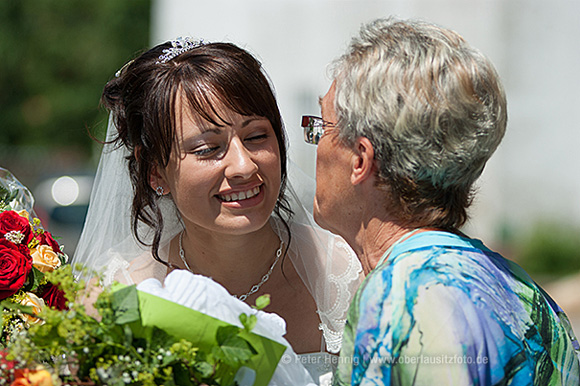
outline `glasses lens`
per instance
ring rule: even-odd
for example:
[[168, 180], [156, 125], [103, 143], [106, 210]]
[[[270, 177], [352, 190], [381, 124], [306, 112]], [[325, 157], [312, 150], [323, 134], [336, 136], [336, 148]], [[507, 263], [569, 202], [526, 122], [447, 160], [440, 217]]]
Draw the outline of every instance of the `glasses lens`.
[[312, 116], [302, 116], [302, 126], [304, 130], [304, 139], [306, 143], [317, 145], [320, 139], [320, 138], [324, 132], [323, 122], [321, 118]]

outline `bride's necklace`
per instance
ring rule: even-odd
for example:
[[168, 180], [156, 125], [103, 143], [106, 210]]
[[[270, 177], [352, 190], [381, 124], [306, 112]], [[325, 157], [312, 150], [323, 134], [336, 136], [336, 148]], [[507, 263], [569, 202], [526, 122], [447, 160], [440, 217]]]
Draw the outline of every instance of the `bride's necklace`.
[[[261, 287], [269, 278], [282, 253], [283, 246], [284, 242], [280, 239], [280, 245], [276, 252], [276, 257], [273, 263], [266, 274], [262, 277], [261, 281], [253, 286], [247, 293], [240, 295], [232, 295], [236, 298], [242, 301], [246, 301], [247, 297], [257, 292]], [[196, 273], [190, 268], [185, 258], [185, 254], [184, 250], [182, 246], [183, 230], [179, 237], [179, 255], [187, 270], [192, 273]]]

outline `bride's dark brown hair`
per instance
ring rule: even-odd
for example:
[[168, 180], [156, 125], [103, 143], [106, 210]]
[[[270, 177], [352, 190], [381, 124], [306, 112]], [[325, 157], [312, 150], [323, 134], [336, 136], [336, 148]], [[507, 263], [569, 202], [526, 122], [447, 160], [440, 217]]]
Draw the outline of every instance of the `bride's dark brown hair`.
[[[279, 145], [281, 168], [281, 188], [274, 212], [282, 219], [288, 231], [288, 226], [285, 220], [292, 212], [284, 195], [287, 177], [286, 138], [279, 109], [271, 85], [262, 70], [261, 63], [245, 50], [228, 43], [214, 43], [202, 44], [164, 63], [158, 63], [162, 51], [172, 46], [168, 42], [157, 46], [142, 54], [123, 68], [114, 79], [107, 83], [102, 94], [101, 103], [112, 112], [119, 136], [112, 141], [129, 149], [128, 166], [134, 192], [132, 207], [132, 230], [137, 240], [144, 245], [150, 245], [155, 259], [167, 265], [158, 254], [164, 224], [157, 194], [149, 184], [151, 172], [156, 165], [163, 167], [167, 166], [173, 146], [176, 142], [176, 102], [182, 95], [194, 113], [213, 124], [220, 126], [228, 123], [217, 111], [222, 106], [244, 116], [254, 115], [267, 118], [273, 127]], [[152, 240], [149, 244], [138, 232], [141, 221], [155, 231]]]

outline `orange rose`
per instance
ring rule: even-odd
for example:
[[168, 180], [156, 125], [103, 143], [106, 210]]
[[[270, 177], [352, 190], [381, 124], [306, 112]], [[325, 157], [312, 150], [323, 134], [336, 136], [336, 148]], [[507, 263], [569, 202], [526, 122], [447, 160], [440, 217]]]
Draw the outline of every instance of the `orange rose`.
[[31, 386], [31, 385], [27, 378], [16, 378], [11, 384], [10, 386]]
[[43, 273], [50, 272], [60, 267], [61, 265], [61, 261], [57, 254], [50, 246], [46, 245], [39, 245], [38, 247], [31, 250], [31, 254], [33, 261], [33, 266]]
[[19, 369], [14, 372], [15, 379], [10, 386], [54, 386], [52, 379], [52, 375], [47, 371], [43, 369], [39, 370]]
[[36, 371], [31, 371], [28, 377], [29, 380], [31, 384], [31, 386], [53, 386], [52, 377], [51, 373], [50, 373], [46, 370], [34, 370]]

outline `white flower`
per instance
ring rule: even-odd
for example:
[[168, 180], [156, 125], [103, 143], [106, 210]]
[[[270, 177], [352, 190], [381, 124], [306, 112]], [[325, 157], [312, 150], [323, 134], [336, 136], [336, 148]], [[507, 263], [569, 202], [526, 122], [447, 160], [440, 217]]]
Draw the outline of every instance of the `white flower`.
[[18, 231], [12, 231], [5, 233], [4, 238], [9, 241], [15, 244], [20, 244], [23, 240], [25, 236], [22, 232]]

